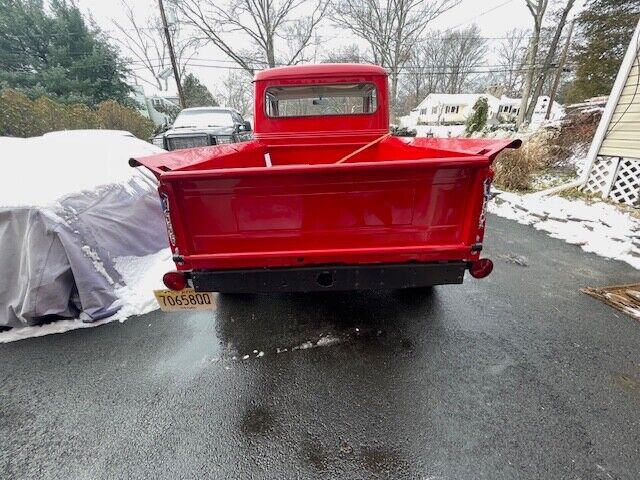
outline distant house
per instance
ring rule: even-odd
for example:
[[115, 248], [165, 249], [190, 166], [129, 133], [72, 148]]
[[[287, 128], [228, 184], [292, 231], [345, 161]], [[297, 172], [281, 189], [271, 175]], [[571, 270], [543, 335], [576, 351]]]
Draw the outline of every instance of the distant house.
[[411, 116], [415, 118], [417, 124], [438, 125], [449, 125], [464, 124], [466, 120], [471, 114], [476, 103], [481, 97], [496, 99], [492, 95], [486, 94], [447, 94], [431, 93], [411, 112]]
[[[489, 108], [487, 120], [489, 124], [510, 123], [514, 122], [518, 114], [520, 106], [520, 99], [511, 98], [506, 96], [497, 97], [489, 93], [475, 94], [449, 94], [431, 93], [410, 113], [410, 117], [416, 124], [437, 125], [459, 125], [464, 124], [473, 111], [476, 102], [481, 98], [487, 98]], [[540, 96], [536, 105], [534, 116], [531, 123], [540, 124], [544, 118], [550, 97]], [[551, 119], [559, 118], [565, 113], [558, 103], [554, 102]]]
[[[530, 124], [534, 126], [542, 124], [545, 120], [547, 110], [549, 105], [550, 97], [546, 96], [540, 96], [538, 98]], [[550, 121], [562, 119], [565, 114], [565, 110], [563, 106], [554, 101], [551, 110], [549, 119]]]
[[626, 53], [605, 107], [603, 114], [588, 153], [587, 160], [589, 167], [583, 181], [583, 190], [589, 193], [600, 194], [603, 198], [637, 207], [640, 207], [640, 88], [640, 70], [637, 59], [640, 53], [640, 21], [639, 21]]
[[171, 123], [172, 119], [168, 112], [175, 110], [179, 111], [180, 109], [176, 96], [168, 94], [165, 92], [156, 92], [152, 94], [145, 94], [144, 87], [140, 85], [133, 85], [132, 96], [138, 105], [138, 111], [143, 115], [153, 121], [155, 125], [159, 126]]

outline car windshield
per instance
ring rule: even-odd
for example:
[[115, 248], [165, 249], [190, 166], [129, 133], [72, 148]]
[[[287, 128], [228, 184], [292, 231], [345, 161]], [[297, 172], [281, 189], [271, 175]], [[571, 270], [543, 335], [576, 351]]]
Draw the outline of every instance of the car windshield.
[[174, 128], [198, 127], [217, 126], [233, 126], [234, 124], [232, 115], [230, 111], [210, 110], [185, 110], [178, 115], [174, 123]]

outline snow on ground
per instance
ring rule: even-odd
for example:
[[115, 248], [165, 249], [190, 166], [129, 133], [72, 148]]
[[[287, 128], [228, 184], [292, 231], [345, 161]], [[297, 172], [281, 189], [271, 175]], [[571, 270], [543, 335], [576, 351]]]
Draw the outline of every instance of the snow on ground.
[[548, 233], [551, 237], [564, 240], [568, 243], [580, 246], [584, 251], [594, 253], [601, 256], [626, 262], [635, 268], [640, 270], [640, 221], [621, 211], [613, 205], [602, 202], [588, 203], [579, 199], [569, 199], [556, 196], [543, 196], [537, 193], [521, 195], [507, 192], [500, 192], [489, 204], [489, 211], [499, 216], [517, 221]]
[[416, 125], [418, 126], [410, 126], [417, 131], [417, 137], [425, 137], [429, 136], [438, 137], [460, 137], [464, 136], [466, 125], [450, 125], [446, 126], [440, 125]]
[[128, 256], [115, 258], [115, 268], [122, 277], [124, 285], [117, 285], [116, 292], [118, 299], [115, 303], [121, 307], [115, 315], [90, 323], [85, 322], [82, 318], [67, 320], [59, 320], [45, 325], [14, 328], [0, 333], [0, 344], [33, 337], [37, 337], [84, 328], [91, 328], [115, 321], [124, 322], [129, 316], [142, 315], [158, 309], [158, 305], [152, 290], [165, 288], [161, 280], [163, 274], [167, 271], [175, 269], [170, 249], [167, 248], [156, 253], [142, 257]]

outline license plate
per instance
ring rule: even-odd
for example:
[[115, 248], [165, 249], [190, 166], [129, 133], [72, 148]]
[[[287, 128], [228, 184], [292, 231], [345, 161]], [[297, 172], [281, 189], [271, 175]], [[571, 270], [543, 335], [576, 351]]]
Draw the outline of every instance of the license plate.
[[162, 311], [206, 310], [215, 308], [215, 303], [212, 293], [208, 292], [195, 292], [195, 290], [187, 288], [180, 291], [166, 290], [154, 290], [154, 294]]

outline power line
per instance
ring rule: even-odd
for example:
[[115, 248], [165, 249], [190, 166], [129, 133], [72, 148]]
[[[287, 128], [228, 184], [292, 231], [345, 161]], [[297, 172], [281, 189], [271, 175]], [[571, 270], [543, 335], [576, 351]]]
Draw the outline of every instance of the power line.
[[508, 0], [494, 7], [484, 11], [477, 15], [469, 19], [454, 26], [444, 30], [445, 33], [455, 29], [461, 26], [469, 23], [476, 19], [481, 17], [498, 9], [508, 4], [513, 2], [515, 0]]

